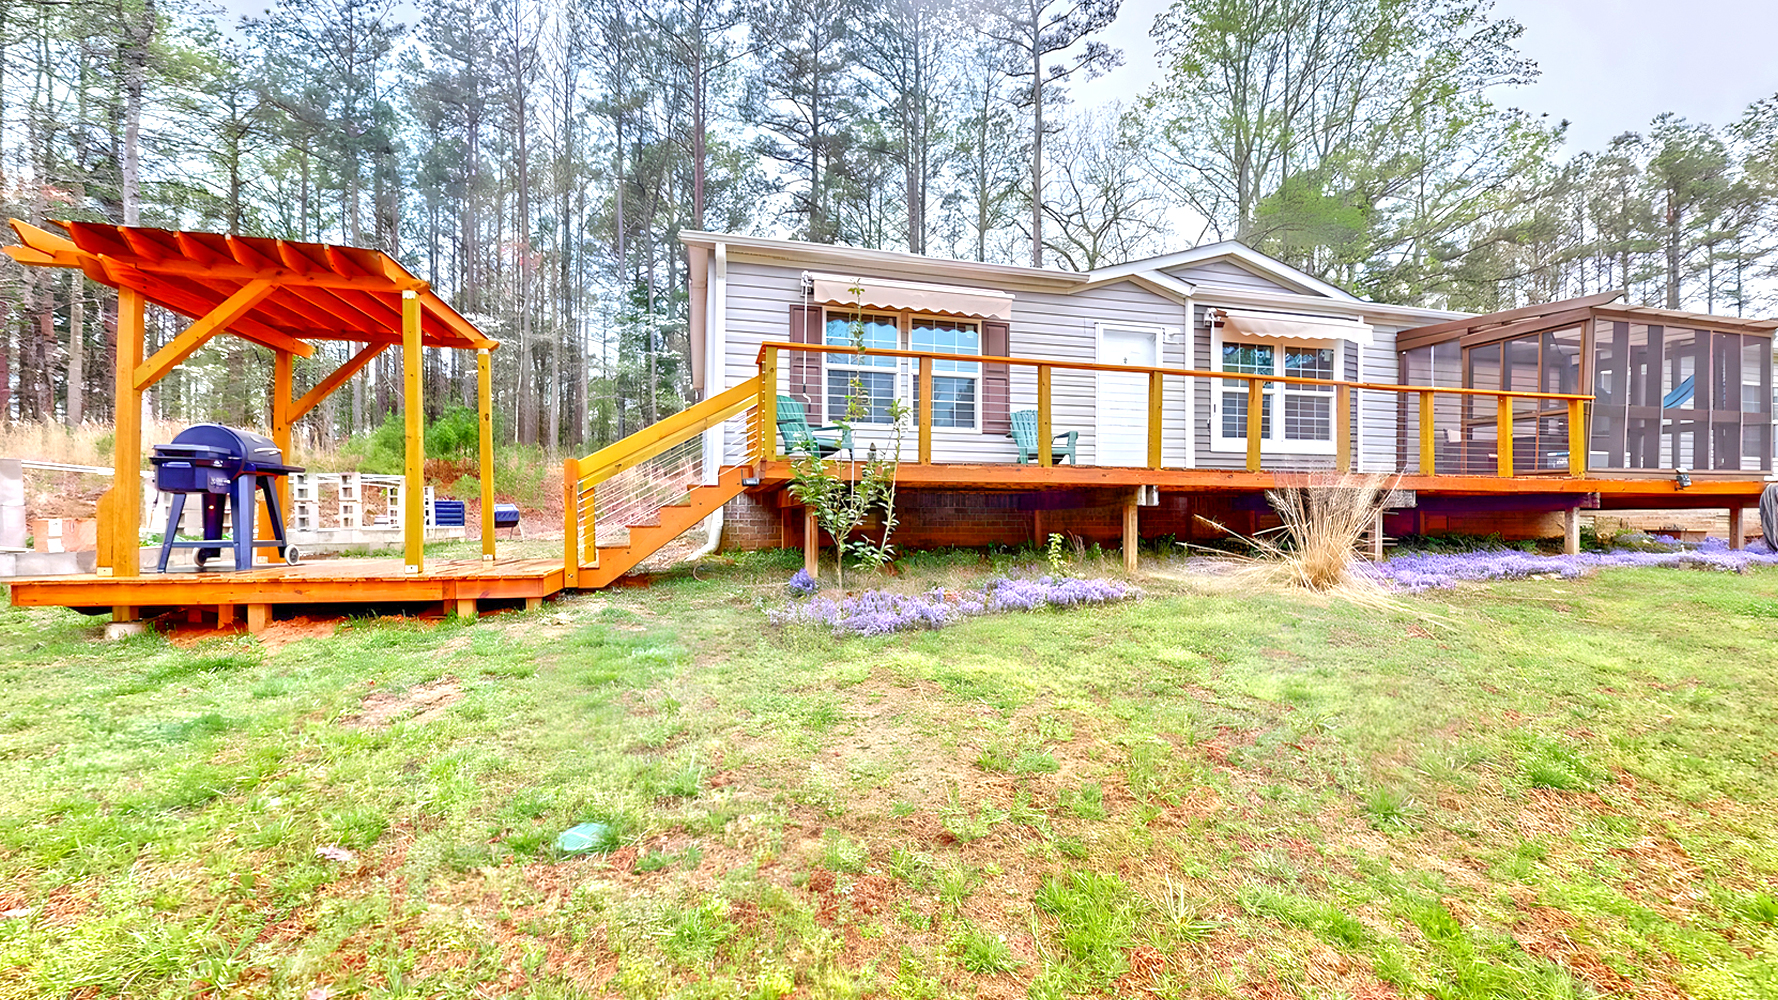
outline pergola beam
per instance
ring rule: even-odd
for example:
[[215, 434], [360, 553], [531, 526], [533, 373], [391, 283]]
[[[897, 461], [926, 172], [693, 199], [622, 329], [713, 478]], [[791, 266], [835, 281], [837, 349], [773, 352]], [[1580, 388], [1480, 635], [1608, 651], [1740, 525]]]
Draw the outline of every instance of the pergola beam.
[[386, 342], [374, 342], [363, 348], [295, 402], [291, 407], [290, 420], [294, 422], [304, 416], [366, 366], [390, 344]]
[[134, 389], [143, 390], [157, 382], [217, 334], [240, 319], [275, 289], [269, 280], [260, 279], [246, 284], [241, 289], [194, 322], [146, 361], [135, 367], [133, 374]]

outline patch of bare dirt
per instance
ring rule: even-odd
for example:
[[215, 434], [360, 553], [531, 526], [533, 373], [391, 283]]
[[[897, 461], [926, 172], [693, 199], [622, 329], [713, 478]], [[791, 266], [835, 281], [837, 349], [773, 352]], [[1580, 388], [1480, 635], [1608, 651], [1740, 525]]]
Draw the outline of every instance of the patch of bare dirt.
[[455, 678], [447, 677], [401, 690], [380, 690], [372, 692], [364, 698], [360, 712], [342, 719], [340, 724], [348, 728], [363, 729], [387, 727], [410, 711], [415, 711], [408, 721], [427, 722], [442, 716], [449, 708], [463, 699], [463, 689]]

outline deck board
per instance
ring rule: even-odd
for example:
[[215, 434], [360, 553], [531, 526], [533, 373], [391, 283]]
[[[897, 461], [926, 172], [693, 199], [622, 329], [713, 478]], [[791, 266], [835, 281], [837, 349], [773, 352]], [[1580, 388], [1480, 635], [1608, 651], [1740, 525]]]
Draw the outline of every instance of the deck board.
[[401, 558], [324, 560], [292, 566], [270, 565], [243, 571], [197, 571], [194, 567], [127, 578], [87, 574], [10, 580], [12, 603], [21, 606], [184, 608], [231, 604], [360, 604], [548, 597], [564, 588], [564, 567], [560, 560], [536, 559], [439, 561], [420, 574], [408, 574]]

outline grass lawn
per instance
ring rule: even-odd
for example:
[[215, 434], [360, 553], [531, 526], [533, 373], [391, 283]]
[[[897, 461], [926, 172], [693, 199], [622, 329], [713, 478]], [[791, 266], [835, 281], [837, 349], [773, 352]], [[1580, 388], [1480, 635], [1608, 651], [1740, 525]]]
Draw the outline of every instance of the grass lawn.
[[[1186, 577], [1145, 580], [1146, 600], [1105, 608], [978, 618], [942, 631], [852, 640], [766, 626], [761, 605], [780, 605], [794, 554], [766, 554], [729, 566], [471, 623], [363, 621], [273, 650], [244, 637], [179, 649], [158, 635], [104, 643], [101, 620], [58, 611], [5, 609], [0, 622], [0, 997], [183, 996], [1061, 997], [1071, 995], [1381, 997], [1778, 996], [1778, 574], [1624, 570], [1407, 597], [1397, 612]], [[901, 586], [986, 577], [976, 555], [913, 556]], [[558, 855], [556, 834], [587, 820], [608, 825], [609, 851]]]

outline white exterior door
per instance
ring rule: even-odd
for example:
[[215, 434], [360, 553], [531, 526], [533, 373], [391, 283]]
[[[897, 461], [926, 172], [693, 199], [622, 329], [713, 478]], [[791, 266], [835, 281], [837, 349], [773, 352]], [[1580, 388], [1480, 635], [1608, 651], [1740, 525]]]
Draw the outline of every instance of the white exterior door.
[[[1096, 465], [1140, 467], [1147, 464], [1148, 377], [1139, 373], [1099, 372], [1096, 377]], [[1103, 325], [1099, 329], [1098, 361], [1103, 364], [1157, 366], [1159, 328]]]

